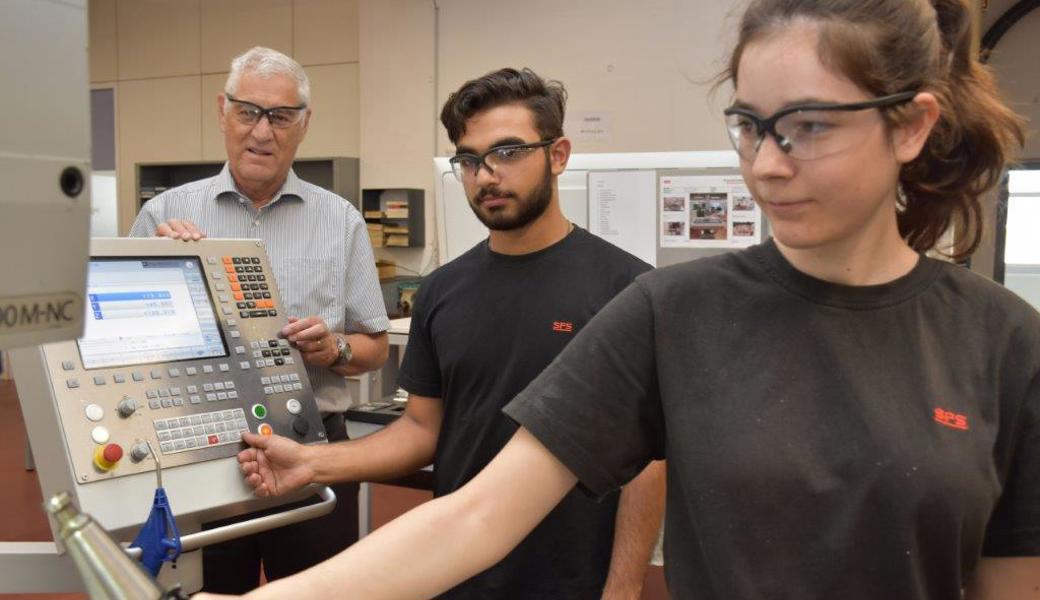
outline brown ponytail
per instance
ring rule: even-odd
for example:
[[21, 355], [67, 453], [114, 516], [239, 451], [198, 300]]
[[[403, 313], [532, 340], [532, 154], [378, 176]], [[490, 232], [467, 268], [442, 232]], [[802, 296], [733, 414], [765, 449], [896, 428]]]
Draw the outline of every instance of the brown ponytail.
[[[900, 233], [916, 251], [932, 250], [952, 225], [955, 242], [949, 256], [960, 261], [977, 249], [983, 229], [981, 197], [999, 181], [1016, 148], [1024, 142], [1022, 119], [1009, 109], [1000, 98], [993, 76], [972, 53], [973, 20], [967, 0], [754, 0], [743, 16], [736, 48], [723, 75], [735, 82], [742, 50], [758, 36], [790, 24], [796, 18], [817, 22], [820, 33], [818, 52], [821, 60], [872, 94], [880, 96], [911, 90], [932, 92], [938, 99], [942, 113], [924, 149], [916, 159], [904, 166], [899, 179], [906, 197], [897, 217]], [[914, 105], [904, 105], [882, 112], [891, 126], [908, 118]]]

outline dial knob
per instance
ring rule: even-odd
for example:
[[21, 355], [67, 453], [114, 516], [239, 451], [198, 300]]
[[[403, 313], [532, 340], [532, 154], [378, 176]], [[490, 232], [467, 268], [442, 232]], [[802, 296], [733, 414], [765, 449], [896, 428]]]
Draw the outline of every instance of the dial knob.
[[137, 409], [137, 405], [134, 399], [128, 396], [124, 396], [122, 400], [118, 404], [116, 408], [119, 415], [123, 418], [129, 418]]
[[130, 455], [131, 460], [136, 463], [145, 459], [151, 454], [146, 443], [137, 443], [131, 448]]
[[293, 431], [297, 433], [301, 437], [305, 436], [309, 430], [310, 425], [308, 421], [301, 416], [297, 416], [293, 419], [292, 426]]

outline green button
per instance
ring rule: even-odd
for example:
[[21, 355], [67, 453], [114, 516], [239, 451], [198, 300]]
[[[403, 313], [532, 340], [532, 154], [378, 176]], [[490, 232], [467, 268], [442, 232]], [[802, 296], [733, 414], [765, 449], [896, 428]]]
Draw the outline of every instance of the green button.
[[267, 414], [267, 410], [264, 405], [259, 404], [255, 404], [252, 408], [252, 412], [257, 419], [264, 419]]

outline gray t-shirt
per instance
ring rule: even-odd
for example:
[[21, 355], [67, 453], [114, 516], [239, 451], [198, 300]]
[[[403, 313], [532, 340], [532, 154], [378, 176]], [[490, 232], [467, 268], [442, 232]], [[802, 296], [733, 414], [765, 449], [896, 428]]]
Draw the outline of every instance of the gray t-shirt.
[[542, 375], [504, 409], [576, 474], [585, 490], [596, 496], [625, 483], [654, 458], [668, 459], [668, 501], [665, 544], [668, 586], [676, 598], [762, 599], [957, 599], [981, 556], [1040, 555], [1040, 315], [1006, 289], [954, 265], [923, 257], [908, 275], [884, 285], [848, 288], [799, 273], [770, 242], [742, 252], [700, 260], [644, 274], [599, 313]]

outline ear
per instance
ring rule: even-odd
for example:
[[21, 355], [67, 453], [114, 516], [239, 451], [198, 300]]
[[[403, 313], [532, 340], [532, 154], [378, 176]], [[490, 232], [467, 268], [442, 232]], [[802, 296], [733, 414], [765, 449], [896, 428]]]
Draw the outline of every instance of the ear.
[[226, 133], [225, 116], [225, 94], [222, 93], [217, 95], [218, 111], [218, 124], [220, 129], [222, 133]]
[[939, 103], [933, 94], [928, 92], [923, 92], [916, 95], [913, 100], [908, 119], [903, 123], [894, 128], [892, 135], [892, 142], [896, 157], [899, 163], [906, 164], [917, 158], [925, 144], [940, 115]]
[[552, 174], [557, 176], [563, 173], [566, 169], [571, 152], [571, 143], [568, 137], [560, 137], [557, 141], [552, 144], [549, 151], [550, 165]]
[[312, 109], [308, 108], [307, 109], [302, 127], [302, 130], [305, 135], [308, 128], [310, 119], [312, 115]]

